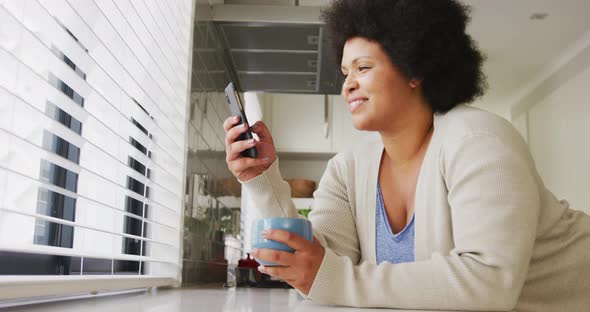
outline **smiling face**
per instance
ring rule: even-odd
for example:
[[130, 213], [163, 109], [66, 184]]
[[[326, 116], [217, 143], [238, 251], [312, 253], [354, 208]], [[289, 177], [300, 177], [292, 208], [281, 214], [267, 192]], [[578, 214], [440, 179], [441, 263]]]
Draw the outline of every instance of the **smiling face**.
[[346, 78], [342, 88], [342, 95], [351, 113], [354, 127], [360, 130], [379, 131], [396, 130], [396, 121], [405, 116], [419, 96], [418, 89], [410, 87], [410, 82], [393, 63], [378, 43], [359, 37], [355, 37], [348, 40], [344, 45], [341, 69]]

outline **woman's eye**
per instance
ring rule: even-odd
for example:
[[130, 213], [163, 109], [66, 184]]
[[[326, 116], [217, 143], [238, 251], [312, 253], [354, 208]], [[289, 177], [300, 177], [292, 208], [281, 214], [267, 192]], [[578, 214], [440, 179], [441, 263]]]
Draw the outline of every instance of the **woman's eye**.
[[359, 72], [363, 72], [369, 69], [371, 67], [365, 66], [359, 66], [358, 69]]

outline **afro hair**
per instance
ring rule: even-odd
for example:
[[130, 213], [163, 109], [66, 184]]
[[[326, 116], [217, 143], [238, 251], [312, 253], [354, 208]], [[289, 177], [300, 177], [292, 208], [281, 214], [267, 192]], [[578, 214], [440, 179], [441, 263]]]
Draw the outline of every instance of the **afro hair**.
[[465, 32], [469, 18], [470, 8], [454, 0], [335, 0], [331, 6], [322, 12], [322, 19], [325, 23], [339, 63], [343, 55], [343, 48], [347, 40], [356, 37], [362, 37], [380, 44], [391, 60], [408, 79], [417, 79], [421, 81], [422, 93], [434, 112], [443, 113], [462, 103], [469, 103], [483, 95], [487, 86], [486, 79], [482, 71], [484, 57], [470, 36]]

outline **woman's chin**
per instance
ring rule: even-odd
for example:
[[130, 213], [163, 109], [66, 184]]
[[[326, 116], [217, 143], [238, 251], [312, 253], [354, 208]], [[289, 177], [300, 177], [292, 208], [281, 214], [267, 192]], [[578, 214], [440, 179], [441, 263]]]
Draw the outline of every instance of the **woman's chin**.
[[375, 130], [370, 121], [364, 118], [361, 118], [361, 116], [353, 116], [352, 121], [353, 127], [358, 130], [363, 131], [371, 131]]

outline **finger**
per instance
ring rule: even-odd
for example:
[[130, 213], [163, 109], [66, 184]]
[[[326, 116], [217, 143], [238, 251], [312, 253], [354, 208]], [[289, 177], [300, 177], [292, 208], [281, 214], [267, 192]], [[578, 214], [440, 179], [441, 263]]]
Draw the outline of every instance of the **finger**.
[[272, 141], [272, 137], [269, 130], [263, 121], [258, 121], [252, 125], [251, 128], [252, 132], [256, 133], [261, 140], [268, 141]]
[[226, 134], [226, 138], [225, 142], [227, 147], [237, 140], [240, 135], [241, 134], [247, 131], [249, 125], [245, 124], [241, 124], [243, 125], [236, 126], [228, 130]]
[[317, 236], [313, 236], [313, 242], [314, 246], [316, 244], [321, 245], [320, 241], [315, 237]]
[[242, 157], [241, 158], [235, 159], [228, 162], [228, 166], [231, 172], [242, 172], [247, 169], [253, 167], [264, 165], [269, 163], [270, 159], [269, 157], [258, 158]]
[[293, 268], [289, 267], [266, 266], [260, 266], [259, 265], [258, 270], [263, 273], [273, 276], [289, 282], [293, 282], [296, 281], [298, 275], [297, 273]]
[[245, 140], [237, 141], [233, 143], [231, 143], [227, 156], [226, 160], [229, 162], [239, 158], [241, 152], [247, 149], [255, 146], [257, 142], [254, 138], [249, 140]]
[[272, 142], [266, 142], [258, 140], [257, 139], [256, 146], [259, 150], [260, 151], [267, 151], [269, 152], [264, 155], [270, 154], [275, 157], [276, 157], [276, 153], [272, 153], [271, 151], [274, 151], [274, 146]]
[[276, 229], [269, 229], [262, 233], [264, 238], [283, 243], [294, 249], [296, 251], [300, 251], [309, 247], [311, 243], [303, 237], [294, 233], [288, 231]]
[[232, 128], [239, 122], [240, 118], [239, 116], [230, 116], [224, 121], [223, 125], [225, 132], [227, 132]]
[[253, 251], [254, 257], [263, 261], [270, 262], [283, 266], [292, 266], [295, 262], [295, 254], [285, 251], [274, 250], [274, 249], [261, 248]]

